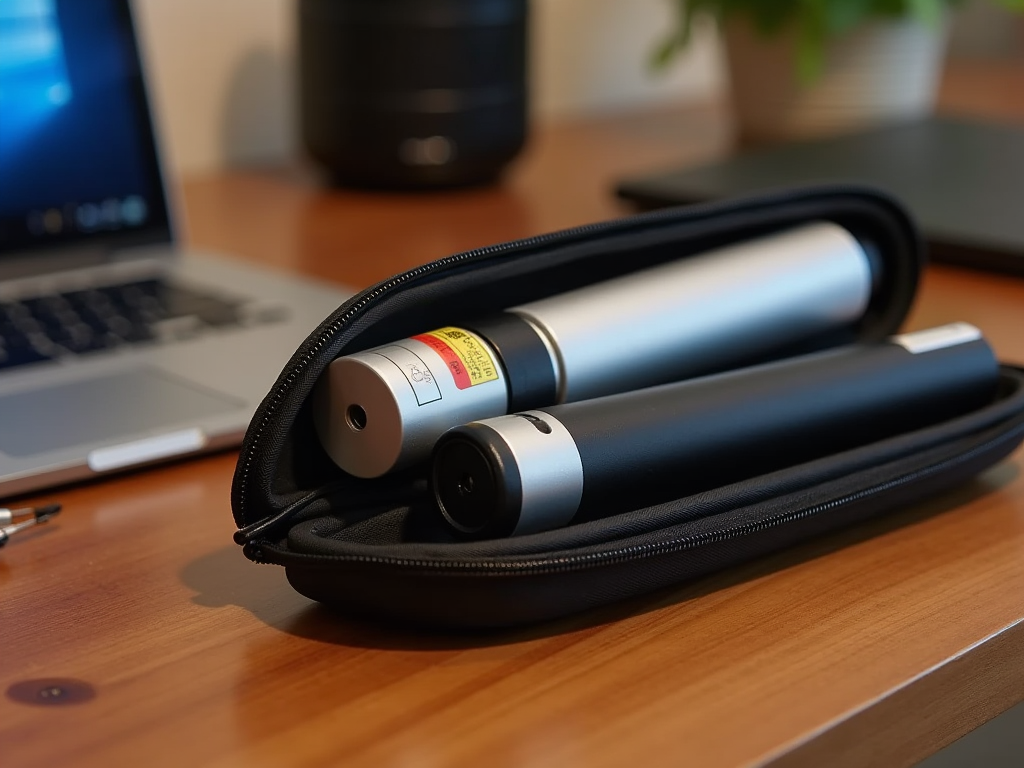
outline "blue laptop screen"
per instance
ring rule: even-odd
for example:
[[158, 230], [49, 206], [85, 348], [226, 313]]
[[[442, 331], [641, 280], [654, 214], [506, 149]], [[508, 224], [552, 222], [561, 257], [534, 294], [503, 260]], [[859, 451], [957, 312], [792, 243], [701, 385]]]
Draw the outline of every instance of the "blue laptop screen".
[[76, 244], [121, 246], [169, 240], [168, 219], [138, 53], [127, 3], [121, 0], [0, 0], [0, 254]]

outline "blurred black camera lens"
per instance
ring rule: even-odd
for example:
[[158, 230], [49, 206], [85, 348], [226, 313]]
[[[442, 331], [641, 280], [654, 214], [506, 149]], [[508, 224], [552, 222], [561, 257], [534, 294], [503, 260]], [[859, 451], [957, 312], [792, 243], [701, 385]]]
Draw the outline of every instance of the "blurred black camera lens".
[[336, 183], [364, 187], [407, 189], [470, 185], [493, 181], [523, 146], [527, 131], [527, 0], [299, 0], [299, 97], [301, 134], [305, 150], [329, 171]]

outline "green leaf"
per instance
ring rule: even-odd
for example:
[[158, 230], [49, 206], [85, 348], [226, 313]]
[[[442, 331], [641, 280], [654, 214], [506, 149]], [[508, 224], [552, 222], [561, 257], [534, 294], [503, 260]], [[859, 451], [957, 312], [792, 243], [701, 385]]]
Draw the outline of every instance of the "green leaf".
[[[758, 32], [767, 36], [775, 36], [790, 27], [797, 31], [797, 70], [801, 81], [810, 82], [819, 76], [824, 64], [826, 47], [831, 39], [845, 34], [873, 18], [887, 19], [913, 17], [931, 24], [939, 23], [948, 8], [962, 4], [963, 0], [667, 0], [673, 7], [674, 29], [653, 50], [650, 61], [654, 68], [663, 68], [690, 43], [695, 17], [706, 14], [723, 19], [735, 16], [746, 17]], [[1017, 12], [1024, 12], [1024, 0], [991, 0], [996, 4]]]
[[652, 51], [650, 56], [649, 63], [650, 68], [656, 70], [664, 70], [679, 51], [679, 42], [677, 38], [673, 36], [664, 39], [658, 43]]
[[830, 2], [826, 3], [824, 16], [827, 29], [830, 36], [842, 35], [855, 28], [869, 18], [873, 11], [873, 0], [849, 0], [845, 2]]
[[800, 80], [805, 83], [813, 82], [820, 75], [824, 65], [824, 50], [828, 35], [828, 13], [825, 0], [802, 0], [803, 10], [797, 28], [797, 73]]
[[911, 14], [926, 23], [934, 25], [938, 24], [942, 19], [947, 3], [943, 0], [908, 0], [909, 9]]
[[703, 6], [715, 6], [719, 0], [675, 0], [673, 12], [677, 19], [675, 27], [671, 34], [659, 42], [653, 50], [649, 62], [652, 69], [665, 69], [674, 57], [689, 44], [692, 35], [692, 31], [695, 15], [699, 13]]

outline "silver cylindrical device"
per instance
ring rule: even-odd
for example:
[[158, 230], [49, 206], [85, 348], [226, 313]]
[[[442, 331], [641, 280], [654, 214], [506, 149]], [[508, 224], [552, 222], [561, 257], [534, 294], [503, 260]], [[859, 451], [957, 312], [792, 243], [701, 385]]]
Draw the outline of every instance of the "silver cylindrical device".
[[445, 328], [337, 359], [329, 367], [313, 392], [315, 422], [321, 441], [334, 461], [351, 474], [364, 478], [376, 477], [429, 456], [437, 437], [451, 426], [487, 415], [505, 413], [508, 408], [508, 389], [504, 373], [493, 349], [479, 336], [464, 329]]
[[831, 222], [819, 222], [756, 240], [726, 247], [508, 310], [529, 321], [546, 339], [558, 371], [559, 402], [571, 402], [699, 375], [855, 320], [864, 313], [872, 293], [872, 267], [862, 245], [845, 229]]
[[[314, 416], [319, 438], [330, 456], [344, 470], [359, 477], [373, 477], [428, 459], [435, 440], [449, 427], [491, 416], [636, 389], [705, 373], [748, 361], [822, 332], [856, 322], [863, 316], [879, 276], [872, 249], [836, 223], [817, 222], [682, 259], [510, 309], [459, 328], [447, 328], [340, 358], [331, 363], [314, 392]], [[486, 374], [459, 380], [458, 368], [471, 362]]]
[[991, 402], [997, 390], [1000, 365], [977, 328], [961, 323], [892, 338], [888, 343], [855, 345], [651, 388], [481, 420], [451, 429], [436, 443], [431, 481], [438, 508], [453, 531], [469, 539], [532, 533], [649, 506], [761, 475], [954, 418]]

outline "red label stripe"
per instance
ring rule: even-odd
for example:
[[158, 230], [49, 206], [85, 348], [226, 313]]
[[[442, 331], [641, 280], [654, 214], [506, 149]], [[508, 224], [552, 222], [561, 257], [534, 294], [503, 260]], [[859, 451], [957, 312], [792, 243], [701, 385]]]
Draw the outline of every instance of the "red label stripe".
[[430, 334], [422, 334], [411, 337], [429, 346], [441, 357], [452, 374], [455, 384], [460, 390], [470, 387], [472, 383], [470, 376], [458, 354], [446, 343], [437, 337]]

